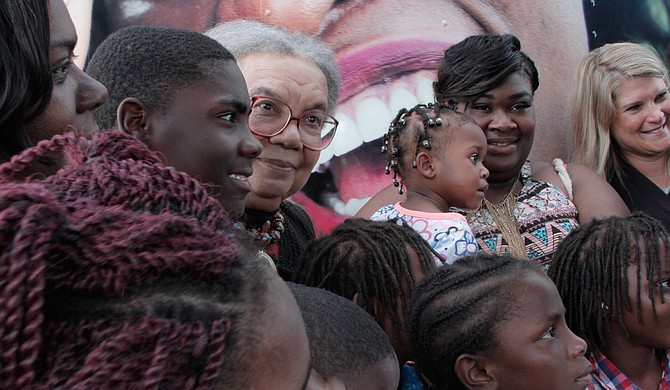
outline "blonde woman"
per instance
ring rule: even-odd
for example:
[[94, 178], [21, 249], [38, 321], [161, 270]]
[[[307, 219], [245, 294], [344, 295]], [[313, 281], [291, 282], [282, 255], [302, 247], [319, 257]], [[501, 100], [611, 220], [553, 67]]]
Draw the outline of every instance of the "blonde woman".
[[669, 78], [666, 67], [653, 48], [634, 43], [613, 43], [595, 49], [585, 56], [580, 63], [574, 91], [572, 111], [574, 160], [590, 167], [609, 182], [620, 195], [631, 211], [641, 211], [656, 217], [670, 230], [670, 199], [668, 195], [670, 188], [670, 135], [667, 122], [670, 111], [670, 99], [668, 95]]

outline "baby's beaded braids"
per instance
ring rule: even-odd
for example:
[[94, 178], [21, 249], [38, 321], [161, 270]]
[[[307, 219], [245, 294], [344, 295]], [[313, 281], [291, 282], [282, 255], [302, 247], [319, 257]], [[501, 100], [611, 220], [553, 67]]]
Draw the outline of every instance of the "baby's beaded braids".
[[[403, 194], [404, 181], [402, 177], [406, 167], [406, 162], [402, 160], [407, 151], [414, 147], [414, 157], [411, 163], [412, 169], [417, 169], [416, 158], [422, 148], [426, 150], [431, 150], [432, 134], [434, 129], [439, 128], [444, 124], [449, 127], [449, 120], [445, 122], [441, 115], [446, 112], [455, 112], [453, 108], [439, 103], [429, 103], [425, 104], [418, 104], [410, 109], [402, 108], [390, 124], [388, 131], [384, 136], [381, 152], [387, 154], [387, 164], [384, 172], [389, 176], [393, 170], [393, 185], [398, 188], [399, 194]], [[418, 117], [419, 121], [415, 120], [415, 115]]]

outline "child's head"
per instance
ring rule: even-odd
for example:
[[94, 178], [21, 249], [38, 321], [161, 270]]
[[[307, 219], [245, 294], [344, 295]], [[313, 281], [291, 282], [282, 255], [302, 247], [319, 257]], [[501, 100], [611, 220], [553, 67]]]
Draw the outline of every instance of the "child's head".
[[570, 327], [588, 342], [589, 352], [597, 354], [618, 345], [634, 343], [652, 348], [670, 348], [670, 326], [668, 320], [670, 316], [670, 260], [668, 252], [670, 248], [670, 237], [660, 222], [646, 214], [637, 213], [627, 217], [612, 217], [594, 221], [575, 230], [561, 243], [555, 253], [548, 273], [555, 283], [567, 309], [566, 317]]
[[410, 109], [401, 109], [391, 124], [385, 137], [382, 150], [387, 156], [388, 163], [386, 169], [387, 174], [393, 173], [393, 182], [402, 195], [404, 185], [410, 194], [414, 192], [430, 193], [433, 197], [438, 198], [445, 211], [450, 207], [473, 209], [477, 208], [483, 199], [487, 185], [488, 170], [481, 164], [487, 152], [486, 139], [481, 129], [472, 119], [445, 106], [433, 103], [426, 105], [420, 104]]
[[329, 234], [314, 241], [306, 249], [301, 257], [294, 274], [293, 281], [310, 286], [323, 288], [355, 302], [373, 316], [386, 332], [390, 339], [401, 364], [409, 360], [402, 317], [403, 310], [417, 283], [429, 272], [437, 268], [434, 259], [437, 255], [426, 241], [408, 225], [398, 225], [396, 220], [381, 222], [353, 218], [344, 221]]
[[399, 370], [397, 358], [386, 334], [369, 314], [349, 300], [323, 289], [290, 283], [289, 287], [294, 295], [302, 314], [310, 345], [312, 370], [309, 389], [345, 389], [396, 390], [399, 380]]
[[[0, 337], [5, 353], [0, 359], [0, 388], [116, 388], [193, 386], [234, 388], [271, 387], [300, 389], [309, 373], [309, 348], [299, 309], [286, 285], [241, 242], [217, 201], [209, 197], [199, 183], [185, 174], [165, 166], [136, 139], [115, 130], [94, 136], [92, 144], [60, 135], [23, 152], [13, 161], [0, 166], [3, 183], [0, 187], [0, 227], [3, 252], [0, 259], [0, 274], [13, 282], [0, 284], [1, 313], [14, 313], [4, 321]], [[7, 173], [20, 169], [42, 155], [65, 149], [71, 159], [63, 169], [43, 180], [27, 183], [7, 182]]]
[[238, 217], [244, 210], [244, 199], [250, 190], [248, 179], [252, 172], [251, 159], [259, 155], [262, 146], [248, 129], [248, 118], [250, 108], [246, 82], [231, 53], [214, 40], [202, 34], [186, 30], [167, 28], [132, 26], [121, 30], [111, 35], [97, 48], [86, 70], [108, 87], [110, 99], [95, 113], [102, 128], [118, 127], [141, 140], [160, 155], [166, 163], [198, 179], [209, 186], [211, 192], [234, 218]]
[[409, 343], [418, 369], [436, 389], [524, 389], [583, 390], [590, 382], [590, 365], [585, 358], [586, 343], [567, 328], [564, 315], [565, 310], [555, 286], [536, 264], [506, 255], [480, 255], [463, 258], [428, 275], [418, 286], [407, 310], [406, 323]]

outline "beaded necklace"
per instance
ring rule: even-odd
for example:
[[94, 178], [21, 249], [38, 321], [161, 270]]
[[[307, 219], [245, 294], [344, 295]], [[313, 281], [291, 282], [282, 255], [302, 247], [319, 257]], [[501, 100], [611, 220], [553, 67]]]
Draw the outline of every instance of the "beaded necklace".
[[271, 256], [275, 263], [278, 261], [279, 253], [278, 242], [285, 229], [284, 222], [284, 216], [278, 209], [273, 217], [262, 225], [260, 229], [254, 228], [249, 228], [245, 222], [239, 221], [234, 224], [235, 228], [246, 231], [252, 238], [259, 240], [266, 253]]

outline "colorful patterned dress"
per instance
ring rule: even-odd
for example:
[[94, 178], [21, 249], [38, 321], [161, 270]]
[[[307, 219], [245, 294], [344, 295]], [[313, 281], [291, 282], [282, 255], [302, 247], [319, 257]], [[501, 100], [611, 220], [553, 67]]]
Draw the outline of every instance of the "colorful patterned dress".
[[[518, 197], [514, 211], [526, 249], [528, 258], [547, 268], [555, 250], [562, 239], [578, 226], [576, 207], [558, 188], [549, 183], [532, 179], [530, 165], [527, 161], [521, 171], [521, 181], [523, 187]], [[508, 245], [487, 209], [481, 208], [468, 216], [468, 221], [477, 242], [481, 250], [487, 253], [509, 253]]]
[[370, 219], [377, 221], [385, 221], [396, 219], [399, 224], [406, 223], [416, 231], [440, 255], [440, 259], [435, 259], [438, 266], [452, 263], [458, 258], [477, 254], [478, 248], [474, 236], [464, 216], [456, 212], [440, 213], [430, 213], [406, 209], [399, 202], [394, 205], [388, 205], [379, 209]]

